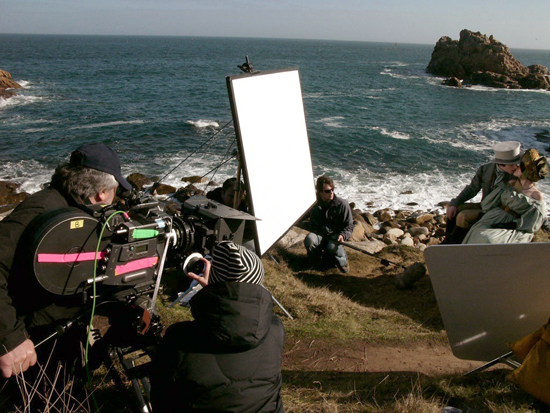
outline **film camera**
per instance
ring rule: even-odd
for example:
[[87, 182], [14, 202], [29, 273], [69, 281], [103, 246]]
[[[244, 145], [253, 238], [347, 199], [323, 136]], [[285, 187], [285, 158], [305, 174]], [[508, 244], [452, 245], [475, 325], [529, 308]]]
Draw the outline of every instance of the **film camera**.
[[95, 211], [76, 208], [64, 208], [44, 214], [34, 223], [33, 236], [30, 248], [34, 273], [39, 284], [50, 293], [63, 296], [80, 294], [95, 284], [100, 298], [116, 295], [120, 297], [138, 296], [151, 293], [165, 266], [173, 268], [183, 265], [186, 257], [192, 253], [210, 254], [216, 243], [227, 239], [242, 245], [245, 222], [256, 219], [248, 214], [231, 208], [202, 196], [195, 196], [187, 200], [173, 213], [167, 212], [166, 205], [150, 196], [138, 193], [126, 200], [126, 208], [108, 207]]
[[[186, 271], [195, 261], [187, 259], [192, 256], [210, 254], [217, 243], [228, 239], [242, 245], [246, 221], [256, 220], [250, 215], [201, 196], [195, 196], [180, 204], [162, 202], [149, 195], [135, 192], [120, 205], [96, 209], [69, 207], [42, 214], [29, 225], [22, 243], [26, 248], [24, 266], [32, 266], [26, 274], [34, 275], [33, 284], [47, 292], [36, 296], [57, 297], [85, 303], [85, 309], [101, 306], [101, 313], [107, 317], [110, 328], [100, 338], [101, 360], [121, 365], [123, 369], [108, 369], [113, 372], [123, 371], [126, 379], [114, 378], [115, 384], [129, 379], [139, 400], [141, 412], [148, 406], [148, 364], [141, 361], [142, 356], [152, 353], [162, 330], [161, 321], [155, 310], [155, 303], [163, 271], [169, 269]], [[45, 341], [77, 325], [86, 325], [89, 311], [84, 311], [82, 317], [56, 327], [54, 332]]]

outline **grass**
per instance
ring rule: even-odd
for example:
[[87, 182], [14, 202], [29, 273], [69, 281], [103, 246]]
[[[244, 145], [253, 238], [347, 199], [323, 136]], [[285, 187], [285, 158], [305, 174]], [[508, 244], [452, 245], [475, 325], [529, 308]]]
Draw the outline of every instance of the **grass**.
[[[409, 290], [397, 290], [394, 285], [394, 277], [404, 270], [401, 266], [382, 266], [379, 259], [356, 252], [348, 252], [351, 272], [343, 275], [335, 269], [320, 271], [310, 269], [302, 246], [277, 250], [263, 260], [266, 273], [265, 286], [292, 316], [292, 320], [275, 304], [274, 310], [284, 322], [286, 333], [282, 394], [286, 413], [364, 413], [396, 412], [400, 413], [441, 412], [446, 405], [488, 413], [550, 412], [548, 408], [504, 379], [511, 369], [501, 366], [465, 377], [458, 373], [424, 374], [421, 368], [416, 371], [369, 370], [368, 357], [371, 348], [406, 348], [420, 351], [427, 346], [449, 347], [433, 291], [428, 276], [421, 279]], [[164, 291], [159, 300], [159, 308], [163, 322], [167, 326], [175, 322], [191, 319], [190, 309], [178, 306], [168, 309], [177, 292], [184, 289], [181, 276], [175, 273], [165, 275]], [[129, 398], [117, 394], [113, 385], [106, 381], [96, 387], [95, 394], [101, 407], [100, 411], [129, 412]], [[402, 246], [383, 249], [379, 256], [404, 266], [423, 260], [422, 252]], [[344, 359], [331, 356], [334, 349], [359, 353], [365, 352], [364, 359], [347, 366]], [[95, 380], [101, 381], [106, 377], [106, 370], [96, 372]], [[300, 351], [305, 354], [302, 358], [293, 356]]]

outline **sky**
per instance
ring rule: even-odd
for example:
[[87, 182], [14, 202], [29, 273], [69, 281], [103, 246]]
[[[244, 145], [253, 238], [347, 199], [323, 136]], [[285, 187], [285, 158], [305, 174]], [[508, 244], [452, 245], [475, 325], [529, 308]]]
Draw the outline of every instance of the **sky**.
[[511, 48], [543, 49], [550, 50], [549, 0], [463, 0], [459, 2], [444, 0], [212, 0], [0, 0], [0, 33], [139, 35], [203, 36], [346, 40], [401, 43], [435, 44], [442, 35], [457, 39], [462, 28], [489, 35]]

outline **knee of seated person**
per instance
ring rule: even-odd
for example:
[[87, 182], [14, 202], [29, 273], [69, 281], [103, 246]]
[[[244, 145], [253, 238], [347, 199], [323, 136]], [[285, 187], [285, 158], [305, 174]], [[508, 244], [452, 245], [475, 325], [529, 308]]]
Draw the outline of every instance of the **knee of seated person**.
[[314, 249], [320, 246], [323, 240], [322, 237], [314, 233], [310, 233], [304, 240], [304, 244], [307, 250], [308, 249]]
[[456, 219], [456, 225], [462, 228], [469, 228], [479, 220], [482, 214], [482, 210], [465, 210], [458, 213]]
[[337, 255], [338, 251], [338, 248], [341, 246], [332, 240], [330, 240], [327, 244], [327, 248], [326, 246], [327, 251], [333, 255]]

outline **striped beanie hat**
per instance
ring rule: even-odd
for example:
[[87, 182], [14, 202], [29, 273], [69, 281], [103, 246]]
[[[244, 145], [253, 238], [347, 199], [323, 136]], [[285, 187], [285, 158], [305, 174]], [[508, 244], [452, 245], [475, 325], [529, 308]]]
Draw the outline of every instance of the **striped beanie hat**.
[[245, 248], [230, 241], [222, 241], [214, 247], [212, 255], [212, 265], [209, 280], [209, 284], [225, 282], [241, 282], [262, 285], [264, 277], [264, 269], [260, 258], [253, 252]]

